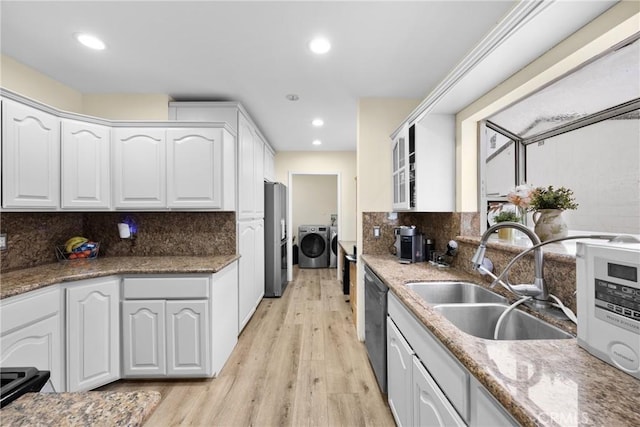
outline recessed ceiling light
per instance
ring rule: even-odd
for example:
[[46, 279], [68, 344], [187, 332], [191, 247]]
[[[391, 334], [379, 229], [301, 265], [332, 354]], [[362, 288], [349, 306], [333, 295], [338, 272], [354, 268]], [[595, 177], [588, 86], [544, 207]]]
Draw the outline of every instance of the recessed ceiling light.
[[320, 118], [317, 118], [312, 121], [312, 125], [316, 127], [322, 127], [324, 125], [324, 121]]
[[95, 50], [103, 50], [107, 47], [104, 42], [98, 38], [92, 35], [84, 33], [75, 33], [74, 36], [76, 40], [85, 46]]
[[295, 101], [299, 100], [299, 96], [295, 94], [288, 94], [287, 96], [286, 94], [286, 99], [290, 101]]
[[317, 54], [324, 54], [328, 52], [330, 50], [331, 46], [330, 42], [327, 39], [320, 37], [314, 39], [309, 43], [309, 47], [311, 51]]
[[316, 146], [318, 146], [322, 144], [323, 143], [319, 140], [317, 139], [313, 141], [312, 144]]

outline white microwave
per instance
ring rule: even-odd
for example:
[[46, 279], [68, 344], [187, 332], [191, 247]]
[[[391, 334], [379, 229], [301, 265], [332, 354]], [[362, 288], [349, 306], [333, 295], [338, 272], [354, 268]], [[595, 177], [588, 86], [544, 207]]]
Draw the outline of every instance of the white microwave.
[[606, 242], [594, 243], [578, 242], [577, 245], [576, 260], [577, 296], [578, 324], [577, 328], [579, 345], [595, 356], [640, 380], [640, 243], [618, 243]]

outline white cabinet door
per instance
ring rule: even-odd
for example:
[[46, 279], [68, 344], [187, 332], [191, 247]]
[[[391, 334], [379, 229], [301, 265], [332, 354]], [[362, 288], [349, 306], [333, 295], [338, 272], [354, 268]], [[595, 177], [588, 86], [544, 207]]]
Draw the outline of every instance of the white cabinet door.
[[466, 425], [460, 417], [417, 357], [413, 355], [413, 425], [418, 426], [458, 426], [462, 427]]
[[113, 132], [114, 194], [114, 207], [119, 208], [166, 208], [166, 162], [165, 129], [159, 128], [115, 128]]
[[60, 181], [59, 177], [60, 163], [60, 140], [59, 119], [52, 115], [10, 100], [3, 100], [2, 119], [2, 204], [3, 208], [58, 208], [60, 198]]
[[123, 373], [125, 377], [154, 377], [166, 375], [165, 304], [164, 300], [142, 300], [138, 301], [123, 301], [122, 306], [122, 317]]
[[265, 144], [264, 149], [264, 180], [270, 182], [276, 182], [275, 175], [275, 154], [269, 146]]
[[167, 375], [181, 377], [210, 375], [209, 331], [208, 304], [207, 300], [195, 300], [193, 301], [166, 301], [167, 353]]
[[255, 145], [254, 150], [254, 169], [253, 184], [255, 189], [254, 206], [255, 218], [264, 218], [264, 144], [265, 144], [262, 138], [257, 133], [254, 142]]
[[414, 352], [397, 328], [394, 322], [388, 316], [387, 321], [387, 368], [388, 402], [396, 423], [400, 427], [409, 427], [413, 425], [412, 390], [413, 385], [412, 374], [413, 358]]
[[215, 376], [220, 372], [236, 345], [238, 333], [238, 263], [235, 262], [213, 275], [212, 284], [211, 302], [212, 358], [212, 372]]
[[218, 129], [167, 129], [167, 194], [169, 207], [184, 208], [222, 208], [222, 144], [222, 131]]
[[257, 137], [253, 128], [248, 120], [241, 114], [239, 114], [238, 139], [238, 219], [253, 219], [255, 215], [255, 207], [256, 187], [254, 177], [255, 160], [254, 162], [256, 142]]
[[66, 119], [62, 121], [61, 164], [62, 194], [62, 207], [77, 209], [108, 209], [110, 205], [110, 127]]
[[238, 331], [240, 332], [248, 322], [255, 310], [256, 302], [255, 292], [256, 286], [255, 282], [256, 272], [256, 253], [255, 249], [256, 235], [255, 223], [252, 221], [242, 221], [238, 223], [238, 244], [240, 256], [239, 263], [238, 304], [239, 309], [238, 316]]
[[32, 366], [38, 369], [50, 371], [52, 384], [57, 392], [65, 392], [64, 356], [61, 327], [62, 319], [60, 293], [59, 287], [54, 286], [49, 289], [38, 290], [14, 297], [0, 300], [0, 366], [7, 367], [24, 367]]
[[119, 288], [120, 280], [116, 278], [106, 278], [79, 282], [66, 290], [67, 312], [67, 359], [68, 391], [72, 392], [89, 390], [119, 379], [120, 373], [120, 345], [119, 315], [120, 295]]
[[408, 138], [406, 130], [402, 130], [392, 142], [392, 189], [393, 195], [392, 205], [394, 210], [405, 210], [409, 208], [409, 196], [408, 173], [408, 160], [407, 156], [408, 150]]

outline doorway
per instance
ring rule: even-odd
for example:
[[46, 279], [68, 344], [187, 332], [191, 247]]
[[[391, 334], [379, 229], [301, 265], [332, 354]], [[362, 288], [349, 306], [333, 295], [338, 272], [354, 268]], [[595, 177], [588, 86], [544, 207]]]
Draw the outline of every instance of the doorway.
[[[299, 244], [298, 229], [299, 225], [324, 225], [328, 227], [333, 224], [338, 227], [338, 233], [341, 228], [341, 197], [340, 193], [341, 183], [341, 177], [339, 172], [314, 173], [296, 172], [289, 172], [288, 183], [288, 205], [287, 222], [288, 226], [287, 235], [291, 236], [288, 240], [288, 253], [292, 255], [288, 259], [288, 280], [293, 281], [293, 239]], [[336, 267], [336, 279], [338, 274]]]

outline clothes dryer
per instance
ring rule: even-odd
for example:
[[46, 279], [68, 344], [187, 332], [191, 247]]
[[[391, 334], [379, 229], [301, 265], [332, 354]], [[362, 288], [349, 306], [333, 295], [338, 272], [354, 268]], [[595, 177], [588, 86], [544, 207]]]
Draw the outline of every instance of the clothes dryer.
[[300, 268], [327, 268], [329, 260], [329, 228], [325, 225], [301, 225], [298, 230], [299, 250], [298, 264]]
[[329, 231], [329, 244], [330, 248], [329, 255], [329, 268], [337, 268], [338, 248], [338, 226], [330, 226]]

